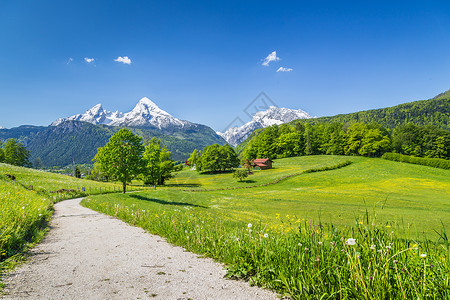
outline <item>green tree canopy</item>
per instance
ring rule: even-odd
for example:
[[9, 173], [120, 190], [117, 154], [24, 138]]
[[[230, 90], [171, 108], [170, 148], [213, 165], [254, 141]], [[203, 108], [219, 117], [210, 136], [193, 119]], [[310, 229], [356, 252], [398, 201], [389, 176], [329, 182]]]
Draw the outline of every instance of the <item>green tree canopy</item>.
[[143, 172], [143, 176], [144, 184], [163, 185], [165, 181], [173, 176], [173, 172], [180, 171], [179, 167], [175, 166], [174, 162], [171, 158], [171, 152], [169, 152], [166, 146], [162, 144], [161, 139], [152, 138], [148, 143], [145, 149], [143, 156], [144, 161], [145, 165]]
[[196, 166], [196, 170], [200, 172], [218, 172], [223, 171], [230, 170], [239, 166], [239, 160], [233, 148], [227, 144], [223, 146], [217, 145], [219, 144], [216, 144], [205, 147], [200, 158], [197, 162]]
[[98, 148], [97, 153], [94, 159], [99, 165], [102, 172], [107, 176], [113, 176], [119, 181], [123, 183], [123, 193], [126, 193], [126, 183], [129, 182], [141, 173], [144, 162], [142, 158], [142, 154], [144, 150], [144, 147], [142, 143], [142, 138], [134, 134], [129, 129], [121, 129], [111, 137], [105, 147]]
[[191, 155], [189, 159], [188, 160], [188, 164], [191, 166], [197, 165], [198, 164], [200, 160], [201, 152], [199, 150], [195, 149], [194, 150]]
[[30, 152], [27, 150], [23, 144], [19, 142], [15, 139], [8, 139], [5, 144], [3, 149], [4, 155], [4, 161], [9, 164], [20, 166], [29, 166], [31, 165], [29, 160], [30, 156]]
[[241, 183], [243, 180], [244, 179], [248, 177], [248, 171], [244, 170], [236, 170], [233, 174], [233, 178], [238, 179]]

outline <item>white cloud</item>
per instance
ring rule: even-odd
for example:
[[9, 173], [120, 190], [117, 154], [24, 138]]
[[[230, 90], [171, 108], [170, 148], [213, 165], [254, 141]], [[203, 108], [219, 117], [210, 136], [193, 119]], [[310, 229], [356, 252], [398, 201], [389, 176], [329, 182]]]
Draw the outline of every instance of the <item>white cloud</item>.
[[75, 60], [71, 57], [70, 57], [67, 62], [67, 64], [69, 64], [73, 62]]
[[276, 56], [276, 51], [274, 51], [268, 55], [264, 60], [262, 64], [264, 66], [269, 66], [269, 63], [273, 61], [277, 61], [281, 59], [280, 58]]
[[131, 64], [131, 60], [128, 56], [124, 56], [124, 57], [119, 56], [116, 60], [115, 58], [114, 61], [119, 62], [126, 64], [129, 64], [127, 65]]
[[94, 58], [90, 58], [86, 57], [84, 59], [87, 63], [91, 63], [94, 62]]
[[294, 70], [291, 68], [279, 67], [281, 68], [278, 68], [276, 72], [290, 72]]

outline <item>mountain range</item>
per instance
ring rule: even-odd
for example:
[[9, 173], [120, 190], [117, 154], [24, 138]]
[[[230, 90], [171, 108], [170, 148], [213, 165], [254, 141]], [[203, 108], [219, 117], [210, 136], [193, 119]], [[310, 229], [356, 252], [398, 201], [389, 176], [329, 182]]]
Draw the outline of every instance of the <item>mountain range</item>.
[[38, 126], [24, 125], [10, 129], [0, 128], [0, 140], [4, 141], [9, 138], [15, 138], [22, 142], [32, 154], [31, 161], [39, 157], [46, 167], [55, 166], [64, 166], [74, 163], [92, 163], [92, 159], [95, 155], [98, 147], [103, 147], [112, 135], [120, 129], [125, 127], [146, 140], [155, 137], [160, 138], [172, 153], [172, 158], [176, 160], [186, 160], [194, 149], [202, 149], [207, 146], [216, 143], [222, 145], [227, 142], [235, 146], [238, 153], [242, 152], [248, 142], [266, 127], [289, 122], [304, 122], [313, 124], [337, 122], [346, 123], [356, 122], [369, 123], [377, 122], [390, 129], [409, 122], [418, 125], [433, 125], [450, 131], [450, 90], [429, 100], [424, 100], [401, 104], [397, 106], [334, 116], [316, 118], [301, 110], [273, 107], [255, 114], [251, 121], [240, 127], [233, 127], [223, 133], [217, 132], [207, 126], [177, 119], [158, 107], [155, 103], [146, 97], [142, 98], [130, 112], [126, 113], [106, 111], [100, 103], [84, 113], [56, 120], [49, 126]]
[[57, 126], [66, 121], [82, 121], [97, 125], [121, 126], [136, 127], [147, 127], [149, 126], [164, 129], [176, 127], [181, 128], [188, 126], [194, 125], [194, 123], [177, 119], [165, 111], [161, 109], [152, 101], [144, 96], [130, 112], [126, 113], [106, 111], [99, 103], [84, 113], [65, 118], [60, 118], [53, 122], [50, 126]]
[[90, 163], [97, 152], [97, 147], [103, 147], [114, 133], [123, 128], [128, 128], [145, 140], [155, 137], [160, 138], [172, 153], [172, 159], [183, 161], [187, 159], [194, 149], [202, 149], [207, 146], [216, 143], [222, 145], [227, 142], [208, 126], [177, 119], [158, 107], [154, 102], [144, 96], [130, 112], [126, 113], [106, 111], [101, 104], [96, 105], [82, 114], [78, 114], [65, 118], [56, 119], [50, 126], [35, 126], [25, 125], [9, 129], [0, 129], [0, 140], [5, 140], [9, 138], [15, 138], [22, 142], [31, 153], [31, 161], [39, 157], [46, 167], [70, 165], [74, 162], [78, 164]]
[[249, 137], [252, 132], [256, 130], [261, 128], [265, 128], [274, 125], [278, 125], [289, 122], [299, 119], [308, 119], [313, 117], [301, 109], [296, 110], [285, 108], [281, 108], [274, 106], [270, 106], [267, 110], [258, 112], [253, 116], [252, 120], [245, 124], [240, 127], [232, 127], [227, 130], [223, 133], [217, 131], [217, 134], [224, 138], [229, 144], [235, 147], [241, 143]]

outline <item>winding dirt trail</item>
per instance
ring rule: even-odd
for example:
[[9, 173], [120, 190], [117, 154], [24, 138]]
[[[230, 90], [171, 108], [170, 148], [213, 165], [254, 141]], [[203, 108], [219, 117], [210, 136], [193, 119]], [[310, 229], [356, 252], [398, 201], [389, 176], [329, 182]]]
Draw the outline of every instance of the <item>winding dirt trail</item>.
[[224, 279], [225, 270], [218, 264], [209, 259], [200, 258], [180, 247], [175, 247], [167, 243], [163, 238], [149, 234], [140, 228], [129, 226], [121, 221], [80, 206], [80, 199], [62, 201], [55, 205], [55, 214], [51, 224], [51, 230], [42, 243], [35, 247], [31, 252], [31, 261], [4, 277], [6, 295], [0, 296], [3, 299], [196, 299], [277, 299], [277, 295], [269, 291], [249, 286], [248, 283]]

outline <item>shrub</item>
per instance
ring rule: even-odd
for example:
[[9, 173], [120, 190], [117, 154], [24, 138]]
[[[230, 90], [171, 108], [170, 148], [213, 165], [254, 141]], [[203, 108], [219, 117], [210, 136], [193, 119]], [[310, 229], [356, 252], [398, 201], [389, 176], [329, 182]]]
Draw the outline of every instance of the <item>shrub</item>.
[[424, 158], [405, 155], [397, 153], [386, 153], [381, 157], [384, 159], [393, 161], [410, 163], [433, 167], [436, 168], [446, 169], [450, 169], [450, 160], [443, 159], [439, 158]]
[[244, 179], [248, 177], [248, 171], [244, 170], [236, 170], [233, 174], [233, 178], [238, 179], [241, 183], [243, 180]]

